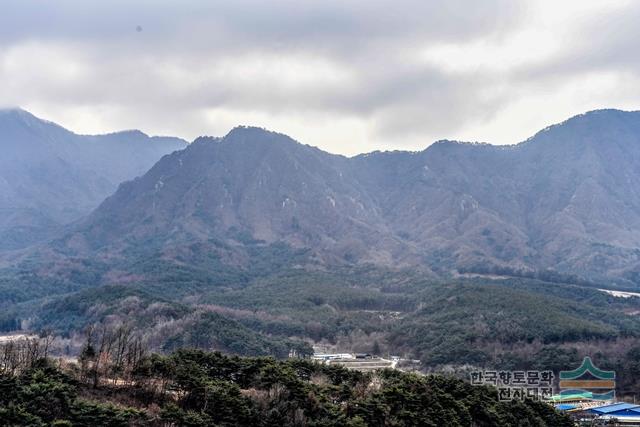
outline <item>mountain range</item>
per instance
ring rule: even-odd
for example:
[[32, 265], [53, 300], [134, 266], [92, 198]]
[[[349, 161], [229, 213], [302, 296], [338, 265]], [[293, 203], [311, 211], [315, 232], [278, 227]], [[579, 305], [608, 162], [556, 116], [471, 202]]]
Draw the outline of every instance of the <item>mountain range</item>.
[[144, 173], [165, 154], [185, 147], [186, 141], [177, 138], [163, 137], [150, 137], [139, 131], [128, 131], [96, 136], [78, 135], [50, 122], [39, 119], [24, 110], [16, 109], [0, 110], [0, 222], [0, 249], [19, 249], [54, 236], [61, 226], [81, 218], [95, 208], [122, 183]]
[[[640, 261], [640, 113], [598, 109], [545, 129], [522, 143], [506, 146], [441, 140], [418, 152], [375, 152], [348, 158], [296, 142], [285, 135], [253, 127], [237, 127], [222, 138], [202, 137], [189, 144], [175, 138], [151, 138], [137, 131], [98, 136], [79, 136], [18, 109], [0, 114], [0, 134], [5, 146], [0, 179], [2, 248], [17, 248], [48, 237], [54, 240], [36, 250], [47, 259], [91, 259], [106, 263], [103, 270], [109, 272], [115, 260], [155, 258], [177, 265], [200, 265], [211, 271], [223, 266], [244, 269], [252, 267], [256, 254], [278, 245], [305, 255], [294, 259], [297, 264], [324, 266], [373, 265], [395, 268], [415, 267], [431, 275], [466, 273], [525, 275], [543, 271], [597, 281], [602, 280], [628, 285], [639, 283]], [[60, 230], [57, 226], [73, 221], [72, 225]]]
[[569, 371], [590, 355], [598, 366], [618, 372], [617, 394], [630, 396], [639, 388], [640, 316], [640, 248], [640, 112], [602, 110], [590, 112], [542, 130], [526, 141], [511, 146], [439, 141], [418, 152], [375, 152], [347, 158], [299, 143], [285, 135], [254, 127], [237, 127], [223, 137], [201, 137], [190, 143], [174, 138], [151, 138], [135, 130], [102, 136], [80, 136], [19, 110], [0, 114], [1, 170], [0, 205], [3, 221], [0, 248], [0, 333], [36, 334], [44, 331], [53, 336], [62, 355], [78, 357], [91, 330], [110, 336], [130, 335], [150, 351], [165, 352], [190, 347], [242, 355], [268, 355], [280, 358], [319, 351], [399, 355], [424, 372], [445, 370], [467, 376], [470, 368]]

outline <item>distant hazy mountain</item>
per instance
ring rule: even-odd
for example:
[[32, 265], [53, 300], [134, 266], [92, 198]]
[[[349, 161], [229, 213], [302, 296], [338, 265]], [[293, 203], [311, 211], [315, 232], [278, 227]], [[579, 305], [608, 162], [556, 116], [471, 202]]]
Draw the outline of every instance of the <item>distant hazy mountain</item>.
[[58, 226], [77, 219], [91, 211], [106, 197], [115, 191], [119, 183], [142, 174], [164, 155], [185, 146], [185, 141], [176, 138], [160, 137], [150, 137], [139, 131], [129, 131], [97, 136], [77, 135], [53, 123], [39, 119], [22, 109], [0, 110], [0, 249], [20, 248], [52, 235]]
[[[550, 269], [593, 279], [612, 278], [639, 283], [640, 243], [640, 113], [606, 110], [590, 112], [544, 130], [525, 142], [509, 147], [441, 141], [420, 152], [377, 152], [348, 159], [297, 143], [286, 136], [255, 128], [236, 128], [222, 139], [200, 138], [183, 150], [163, 158], [145, 175], [122, 186], [60, 243], [75, 254], [120, 254], [143, 253], [150, 248], [165, 259], [178, 259], [184, 263], [209, 251], [229, 263], [249, 263], [246, 242], [266, 244], [277, 242], [308, 249], [311, 261], [327, 264], [370, 263], [387, 266], [419, 266], [437, 271], [530, 272]], [[198, 244], [198, 255], [189, 249]]]
[[[490, 265], [506, 266], [512, 269], [550, 269], [594, 278], [611, 275], [632, 277], [638, 268], [640, 240], [640, 113], [611, 110], [601, 110], [578, 116], [558, 125], [547, 128], [521, 144], [505, 147], [442, 141], [415, 155], [382, 153], [359, 158], [369, 182], [375, 182], [380, 206], [391, 229], [404, 236], [427, 254], [432, 263], [487, 271]], [[396, 159], [404, 155], [402, 163]]]

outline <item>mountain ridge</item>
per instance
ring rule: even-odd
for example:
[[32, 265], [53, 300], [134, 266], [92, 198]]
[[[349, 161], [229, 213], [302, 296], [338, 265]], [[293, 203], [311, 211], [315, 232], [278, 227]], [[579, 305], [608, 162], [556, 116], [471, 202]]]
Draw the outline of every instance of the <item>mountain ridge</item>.
[[0, 149], [3, 154], [0, 158], [0, 249], [19, 249], [53, 236], [61, 226], [78, 219], [93, 209], [122, 182], [143, 173], [164, 154], [185, 146], [186, 141], [170, 137], [150, 137], [141, 132], [123, 132], [101, 135], [78, 135], [50, 121], [43, 120], [22, 109], [0, 109]]
[[[90, 214], [48, 246], [66, 256], [104, 260], [125, 259], [130, 253], [183, 265], [205, 262], [202, 267], [229, 265], [242, 269], [251, 268], [253, 256], [273, 245], [285, 244], [293, 251], [307, 251], [306, 263], [325, 266], [370, 264], [395, 268], [421, 268], [428, 274], [448, 275], [463, 272], [526, 274], [550, 270], [563, 274], [636, 286], [640, 273], [640, 181], [640, 113], [615, 110], [595, 110], [553, 125], [518, 144], [507, 146], [442, 140], [418, 152], [400, 151], [375, 152], [349, 157], [333, 154], [298, 142], [284, 134], [249, 126], [237, 126], [222, 138], [200, 137], [184, 149], [163, 157], [141, 177], [123, 183]], [[205, 259], [215, 259], [215, 264], [207, 265]]]
[[[633, 231], [635, 223], [640, 230], [640, 192], [634, 189], [640, 182], [640, 143], [640, 113], [611, 110], [598, 110], [562, 122], [517, 145], [504, 147], [481, 143], [439, 142], [419, 152], [393, 151], [346, 157], [298, 143], [286, 135], [255, 127], [237, 127], [221, 138], [200, 137], [185, 149], [162, 159], [142, 177], [124, 184], [63, 241], [62, 247], [92, 248], [109, 257], [153, 239], [164, 259], [198, 241], [227, 262], [251, 263], [242, 239], [249, 238], [266, 245], [284, 242], [293, 248], [310, 250], [312, 261], [330, 265], [371, 264], [389, 267], [417, 267], [447, 275], [457, 270], [484, 271], [507, 268], [517, 273], [551, 269], [562, 273], [597, 279], [631, 281], [640, 262], [640, 234]], [[222, 244], [207, 247], [212, 239]]]

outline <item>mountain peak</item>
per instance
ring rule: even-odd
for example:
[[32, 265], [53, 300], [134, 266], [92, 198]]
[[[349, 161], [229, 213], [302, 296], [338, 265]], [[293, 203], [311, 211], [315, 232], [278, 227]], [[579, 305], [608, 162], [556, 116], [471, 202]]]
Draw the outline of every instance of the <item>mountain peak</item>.
[[613, 126], [618, 124], [617, 120], [624, 119], [640, 119], [640, 112], [636, 111], [628, 111], [617, 109], [613, 109], [599, 109], [593, 110], [580, 114], [574, 116], [556, 125], [553, 125], [549, 127], [579, 123], [600, 122], [605, 123], [610, 126]]
[[4, 132], [13, 133], [13, 132], [22, 133], [34, 133], [43, 135], [46, 134], [67, 135], [72, 133], [61, 126], [53, 122], [42, 119], [23, 109], [19, 108], [8, 108], [6, 109], [0, 109], [0, 125]]
[[51, 123], [44, 120], [38, 118], [31, 113], [19, 107], [13, 108], [4, 108], [0, 109], [0, 118], [8, 119], [26, 122], [37, 121]]
[[236, 126], [222, 139], [226, 140], [230, 139], [247, 138], [251, 138], [253, 139], [258, 138], [260, 139], [278, 137], [282, 137], [290, 139], [288, 136], [267, 130], [267, 129], [255, 126]]
[[294, 146], [303, 145], [286, 135], [268, 130], [263, 128], [251, 126], [237, 126], [230, 131], [226, 136], [222, 138], [221, 142], [238, 146], [255, 147], [261, 145], [265, 146], [266, 145], [273, 147], [278, 146]]
[[128, 137], [137, 138], [149, 138], [149, 135], [139, 130], [135, 129], [127, 129], [129, 130], [125, 130], [112, 133], [109, 135], [115, 135]]
[[517, 146], [525, 146], [530, 147], [551, 142], [555, 144], [582, 146], [586, 143], [597, 145], [613, 141], [623, 141], [636, 140], [636, 135], [640, 134], [640, 111], [628, 111], [616, 109], [598, 109], [576, 115], [559, 123], [548, 126]]
[[202, 144], [218, 142], [222, 138], [204, 135], [198, 137], [194, 140], [192, 141], [190, 145]]

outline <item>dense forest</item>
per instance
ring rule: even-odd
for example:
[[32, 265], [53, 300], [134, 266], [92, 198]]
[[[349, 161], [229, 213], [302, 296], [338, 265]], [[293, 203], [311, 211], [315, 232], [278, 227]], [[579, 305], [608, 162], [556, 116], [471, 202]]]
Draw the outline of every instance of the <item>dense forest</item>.
[[638, 342], [640, 327], [640, 298], [618, 298], [591, 286], [549, 282], [528, 278], [458, 277], [439, 281], [415, 271], [392, 271], [370, 267], [356, 269], [313, 270], [289, 268], [240, 277], [227, 281], [210, 277], [208, 282], [195, 277], [164, 274], [165, 279], [135, 282], [128, 285], [105, 285], [64, 292], [74, 284], [66, 281], [59, 294], [5, 305], [0, 313], [0, 329], [6, 333], [49, 331], [56, 337], [52, 345], [61, 354], [73, 357], [81, 351], [88, 329], [116, 331], [124, 329], [152, 351], [167, 354], [180, 348], [196, 348], [246, 356], [270, 356], [283, 359], [292, 351], [301, 356], [312, 354], [312, 344], [334, 351], [369, 352], [387, 357], [392, 355], [421, 361], [421, 372], [453, 372], [464, 378], [470, 367], [505, 369], [573, 369], [584, 356], [590, 356], [598, 366], [618, 372], [618, 394], [631, 397], [640, 383], [640, 348]]
[[476, 387], [453, 377], [434, 375], [425, 376], [392, 370], [365, 373], [297, 358], [281, 361], [268, 357], [245, 358], [195, 350], [179, 350], [170, 355], [144, 354], [134, 341], [124, 345], [121, 339], [111, 340], [107, 349], [103, 335], [96, 341], [88, 340], [77, 363], [46, 358], [48, 340], [30, 340], [3, 347], [0, 368], [0, 425], [13, 426], [230, 426], [386, 426], [571, 426], [572, 422], [545, 403], [531, 400], [498, 401], [497, 390], [485, 386]]

